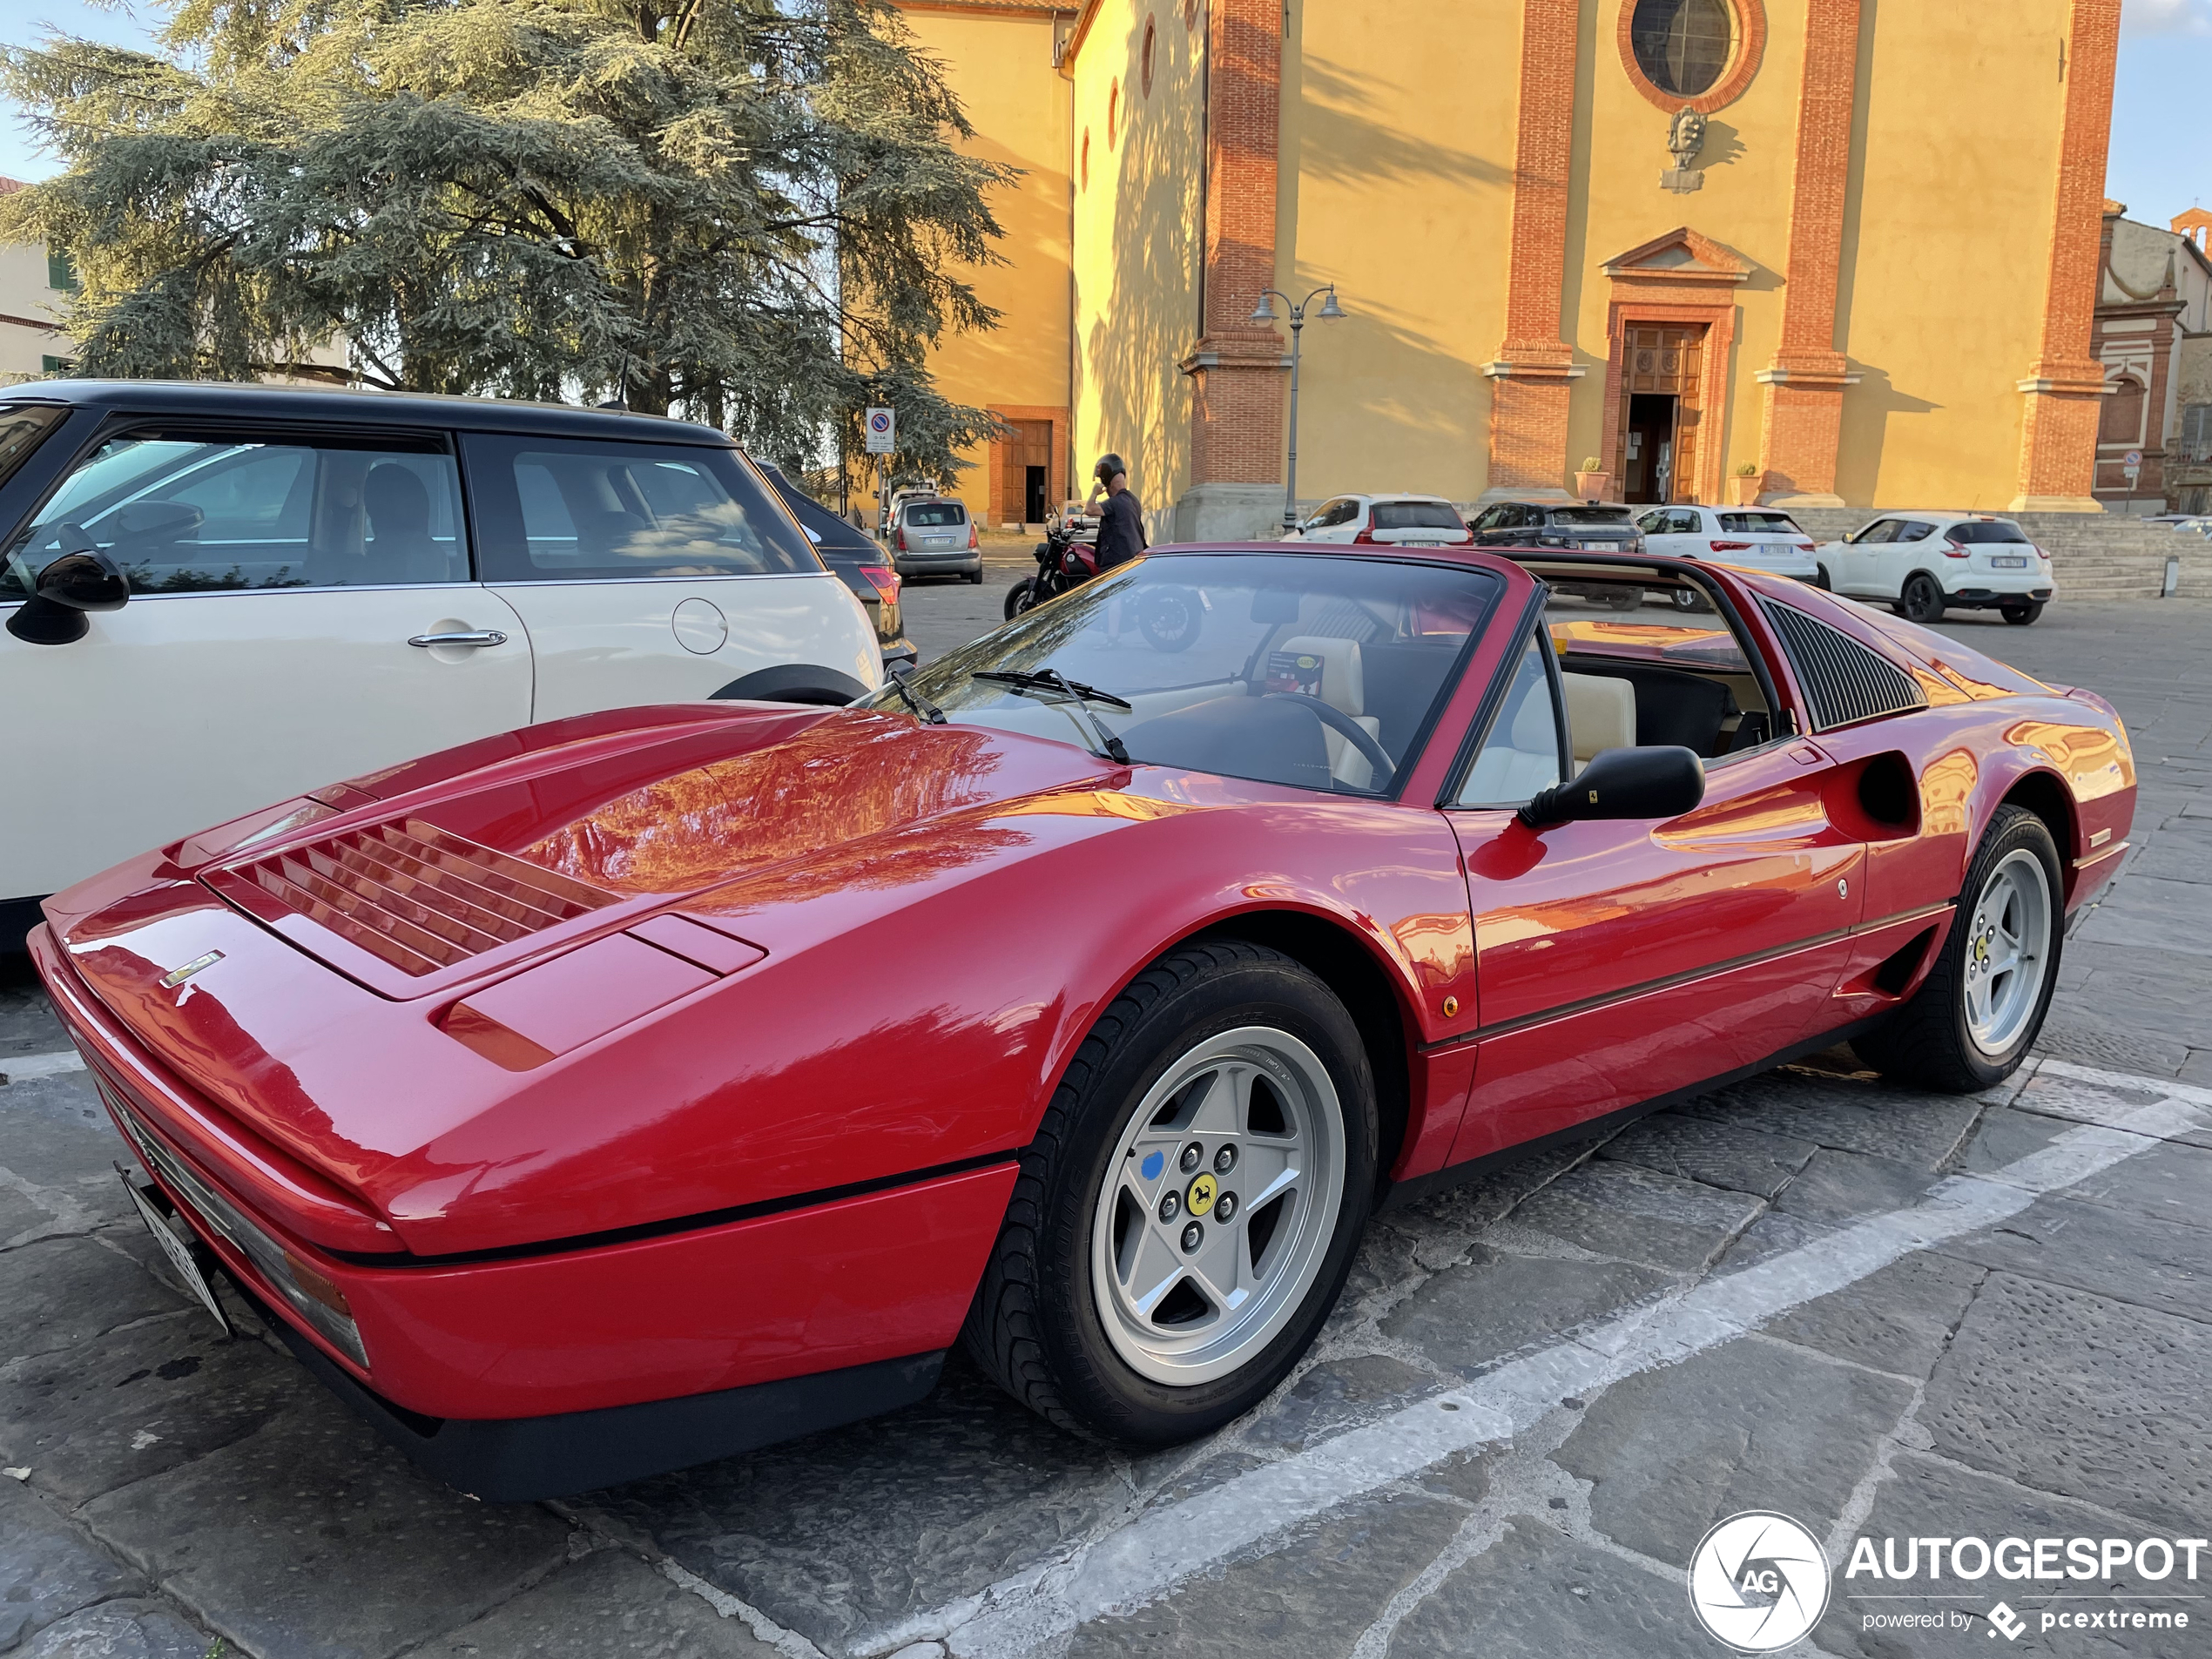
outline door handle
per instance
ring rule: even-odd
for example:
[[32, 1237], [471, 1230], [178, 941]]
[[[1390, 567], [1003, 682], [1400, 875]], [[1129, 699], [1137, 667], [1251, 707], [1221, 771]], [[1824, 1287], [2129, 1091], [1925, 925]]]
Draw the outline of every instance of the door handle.
[[451, 645], [468, 646], [495, 646], [505, 644], [509, 637], [502, 631], [486, 629], [430, 633], [410, 637], [407, 642], [410, 646], [421, 648]]

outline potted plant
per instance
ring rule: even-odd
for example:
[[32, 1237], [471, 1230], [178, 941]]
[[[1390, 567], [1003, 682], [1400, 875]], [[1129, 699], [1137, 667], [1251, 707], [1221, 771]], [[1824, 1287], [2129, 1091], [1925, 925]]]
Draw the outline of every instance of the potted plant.
[[1601, 458], [1595, 455], [1586, 456], [1575, 475], [1575, 492], [1578, 498], [1588, 501], [1602, 499], [1605, 495], [1609, 475], [1603, 470]]
[[1730, 481], [1731, 498], [1734, 504], [1743, 506], [1755, 505], [1764, 487], [1764, 474], [1754, 462], [1746, 461], [1739, 465]]

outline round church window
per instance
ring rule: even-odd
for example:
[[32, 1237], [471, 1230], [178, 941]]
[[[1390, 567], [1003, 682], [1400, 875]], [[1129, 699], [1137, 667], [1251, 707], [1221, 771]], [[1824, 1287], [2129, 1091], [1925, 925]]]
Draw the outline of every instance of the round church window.
[[1649, 101], [1671, 111], [1686, 106], [1708, 114], [1738, 98], [1757, 71], [1764, 44], [1765, 23], [1761, 0], [1623, 0], [1620, 14], [1620, 47], [1629, 78]]
[[1676, 96], [1694, 97], [1710, 91], [1726, 68], [1734, 40], [1734, 19], [1726, 0], [1636, 0], [1630, 39], [1638, 66], [1656, 86]]

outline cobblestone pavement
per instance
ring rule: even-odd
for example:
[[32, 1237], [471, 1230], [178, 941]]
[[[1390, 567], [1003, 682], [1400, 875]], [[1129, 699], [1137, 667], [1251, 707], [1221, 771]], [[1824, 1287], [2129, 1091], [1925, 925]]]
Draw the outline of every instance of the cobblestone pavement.
[[[1274, 1398], [1225, 1433], [1173, 1453], [1130, 1459], [1068, 1439], [1023, 1413], [955, 1358], [933, 1399], [897, 1416], [564, 1504], [484, 1506], [417, 1476], [251, 1325], [226, 1341], [169, 1279], [109, 1168], [120, 1148], [20, 965], [0, 973], [0, 1653], [14, 1656], [344, 1656], [1103, 1655], [1657, 1656], [1723, 1652], [1692, 1620], [1682, 1568], [1709, 1526], [1747, 1507], [1791, 1514], [1824, 1540], [1838, 1568], [1828, 1615], [1794, 1653], [1851, 1656], [2212, 1654], [2202, 1579], [2140, 1580], [2126, 1564], [2088, 1582], [1944, 1582], [1940, 1600], [1897, 1602], [1876, 1580], [1840, 1575], [1854, 1537], [2195, 1537], [2212, 1530], [2212, 1452], [2202, 1427], [2212, 1302], [2212, 609], [2172, 604], [2054, 611], [2030, 631], [1962, 621], [1959, 633], [2042, 676], [2106, 690], [2129, 718], [2144, 789], [2128, 873], [2075, 930], [2044, 1051], [2004, 1087], [1964, 1100], [1887, 1088], [1841, 1049], [1657, 1115], [1602, 1143], [1533, 1157], [1378, 1222], [1324, 1339]], [[931, 654], [992, 618], [1015, 571], [911, 592], [910, 628]], [[2103, 1608], [2188, 1613], [2188, 1629], [2045, 1630], [2055, 1591]], [[1961, 1615], [1939, 1633], [1870, 1629], [1869, 1615], [1906, 1607]], [[1993, 1649], [2000, 1595], [2028, 1623]]]

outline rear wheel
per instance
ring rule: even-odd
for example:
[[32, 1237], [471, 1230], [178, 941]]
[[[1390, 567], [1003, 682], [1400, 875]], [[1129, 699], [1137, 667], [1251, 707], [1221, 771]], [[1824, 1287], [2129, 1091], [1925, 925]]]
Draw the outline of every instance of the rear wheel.
[[1994, 1085], [2017, 1068], [2040, 1029], [2056, 981], [2063, 934], [2060, 869], [2056, 845], [2045, 822], [2023, 808], [2004, 805], [1994, 814], [1962, 887], [1962, 904], [1934, 966], [1919, 990], [1885, 1025], [1851, 1042], [1862, 1059], [1889, 1076], [1948, 1092], [1969, 1092]]
[[1941, 590], [1933, 579], [1923, 573], [1910, 577], [1905, 585], [1898, 610], [1899, 613], [1915, 623], [1927, 624], [1939, 622], [1944, 615], [1945, 603]]
[[1823, 590], [1832, 590], [1832, 583], [1829, 569], [1823, 563], [1817, 566], [1814, 585]]
[[2000, 610], [2006, 624], [2015, 625], [2028, 625], [2033, 624], [2043, 612], [2044, 602], [2033, 602], [2024, 604], [2002, 606]]
[[975, 570], [966, 574], [966, 579], [969, 583], [978, 585], [981, 584], [984, 579], [984, 571], [980, 568]]
[[1679, 588], [1672, 590], [1670, 597], [1672, 604], [1676, 610], [1686, 612], [1695, 612], [1707, 608], [1702, 596], [1687, 588]]
[[1640, 608], [1642, 603], [1642, 594], [1640, 590], [1615, 588], [1602, 590], [1598, 597], [1607, 607], [1617, 611], [1630, 611]]
[[1343, 1288], [1374, 1190], [1377, 1130], [1372, 1076], [1354, 1024], [1339, 1000], [1304, 967], [1274, 951], [1234, 941], [1179, 948], [1139, 975], [1101, 1017], [1069, 1065], [1022, 1165], [1006, 1221], [963, 1332], [970, 1353], [1017, 1399], [1062, 1427], [1133, 1447], [1167, 1445], [1210, 1432], [1264, 1399], [1310, 1345]]

